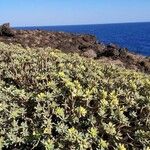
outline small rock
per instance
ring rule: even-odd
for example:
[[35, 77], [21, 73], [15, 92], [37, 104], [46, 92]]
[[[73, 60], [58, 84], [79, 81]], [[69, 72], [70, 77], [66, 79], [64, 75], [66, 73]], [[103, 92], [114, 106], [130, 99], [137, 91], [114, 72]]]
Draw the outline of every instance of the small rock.
[[84, 35], [83, 37], [81, 36], [84, 41], [87, 42], [94, 42], [95, 44], [96, 40], [96, 37], [91, 35]]
[[119, 50], [115, 49], [108, 49], [104, 51], [103, 56], [116, 58], [119, 57]]
[[111, 43], [107, 45], [107, 48], [118, 49], [120, 49], [118, 48], [120, 47], [115, 44]]
[[122, 58], [126, 58], [127, 56], [128, 49], [124, 48], [121, 48], [119, 51], [121, 59]]
[[94, 50], [90, 49], [88, 50], [87, 51], [83, 53], [83, 56], [90, 58], [96, 58], [97, 56], [96, 52]]

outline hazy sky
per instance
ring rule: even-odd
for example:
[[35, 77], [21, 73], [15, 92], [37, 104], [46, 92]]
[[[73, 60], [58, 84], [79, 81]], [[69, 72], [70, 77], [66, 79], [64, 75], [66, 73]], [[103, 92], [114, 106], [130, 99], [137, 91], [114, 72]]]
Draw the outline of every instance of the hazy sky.
[[12, 26], [29, 26], [36, 25], [34, 26], [41, 25], [58, 25], [81, 24], [96, 24], [107, 23], [130, 22], [145, 22], [150, 21], [150, 0], [0, 0], [0, 24], [6, 22], [10, 22]]

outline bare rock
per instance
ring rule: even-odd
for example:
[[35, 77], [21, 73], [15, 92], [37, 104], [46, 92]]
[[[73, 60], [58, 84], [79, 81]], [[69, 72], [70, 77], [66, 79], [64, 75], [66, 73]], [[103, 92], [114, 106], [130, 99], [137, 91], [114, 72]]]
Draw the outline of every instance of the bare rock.
[[117, 58], [119, 57], [119, 53], [120, 54], [118, 49], [110, 48], [106, 47], [108, 48], [104, 51], [103, 56], [107, 57], [111, 57], [116, 59]]
[[150, 72], [150, 62], [148, 61], [143, 60], [139, 63], [142, 68], [143, 66], [143, 70], [147, 72]]
[[118, 45], [111, 43], [107, 45], [107, 48], [112, 49], [119, 49], [120, 47]]
[[0, 26], [0, 36], [6, 36], [11, 37], [15, 35], [15, 31], [14, 33], [13, 29], [10, 28], [10, 24], [8, 23], [6, 23]]
[[91, 49], [87, 50], [87, 51], [83, 53], [83, 57], [84, 56], [88, 58], [96, 58], [97, 56], [96, 52], [94, 50]]
[[119, 48], [119, 53], [121, 54], [119, 54], [122, 59], [127, 57], [128, 49], [126, 48], [121, 48], [120, 50]]

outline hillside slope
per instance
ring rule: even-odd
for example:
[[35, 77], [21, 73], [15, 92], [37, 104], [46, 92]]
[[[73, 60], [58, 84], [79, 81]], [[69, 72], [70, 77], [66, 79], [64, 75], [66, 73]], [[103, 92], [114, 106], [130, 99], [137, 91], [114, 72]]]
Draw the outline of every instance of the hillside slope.
[[138, 149], [149, 150], [150, 146], [150, 75], [145, 74], [113, 66], [108, 66], [100, 63], [94, 60], [81, 57], [77, 54], [65, 54], [60, 51], [49, 48], [34, 49], [32, 48], [25, 49], [19, 46], [0, 43], [0, 128], [0, 149], [8, 150], [16, 148], [20, 150], [41, 149], [51, 150], [55, 149], [59, 150], [63, 149], [68, 150], [78, 149], [83, 150], [113, 149], [115, 150]]
[[134, 54], [128, 51], [128, 49], [119, 47], [119, 46], [112, 44], [110, 44], [106, 45], [102, 43], [97, 41], [96, 37], [91, 35], [83, 35], [75, 34], [60, 32], [53, 32], [38, 30], [19, 30], [13, 29], [9, 27], [9, 24], [5, 24], [1, 26], [0, 27], [0, 41], [7, 43], [20, 44], [24, 47], [28, 47], [32, 48], [41, 47], [41, 48], [48, 47], [61, 50], [66, 53], [72, 52], [73, 53], [78, 53], [83, 56], [96, 59], [104, 62], [108, 62], [111, 61], [111, 62], [116, 64], [116, 62], [129, 69], [139, 70], [143, 72], [150, 73], [150, 58], [146, 58], [146, 57]]

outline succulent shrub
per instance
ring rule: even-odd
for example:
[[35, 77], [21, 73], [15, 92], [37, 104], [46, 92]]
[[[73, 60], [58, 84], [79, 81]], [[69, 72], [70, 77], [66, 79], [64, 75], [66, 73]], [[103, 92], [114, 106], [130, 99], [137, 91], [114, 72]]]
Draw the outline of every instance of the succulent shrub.
[[117, 67], [113, 65], [107, 65], [101, 64], [97, 61], [80, 57], [78, 54], [65, 54], [57, 50], [53, 50], [50, 48], [25, 49], [18, 45], [7, 45], [0, 42], [0, 149], [10, 149], [13, 147], [34, 149], [36, 148], [50, 150], [56, 149], [57, 150], [65, 149], [72, 150], [105, 150], [109, 149], [116, 150], [137, 149], [150, 150], [150, 76], [142, 73]]

